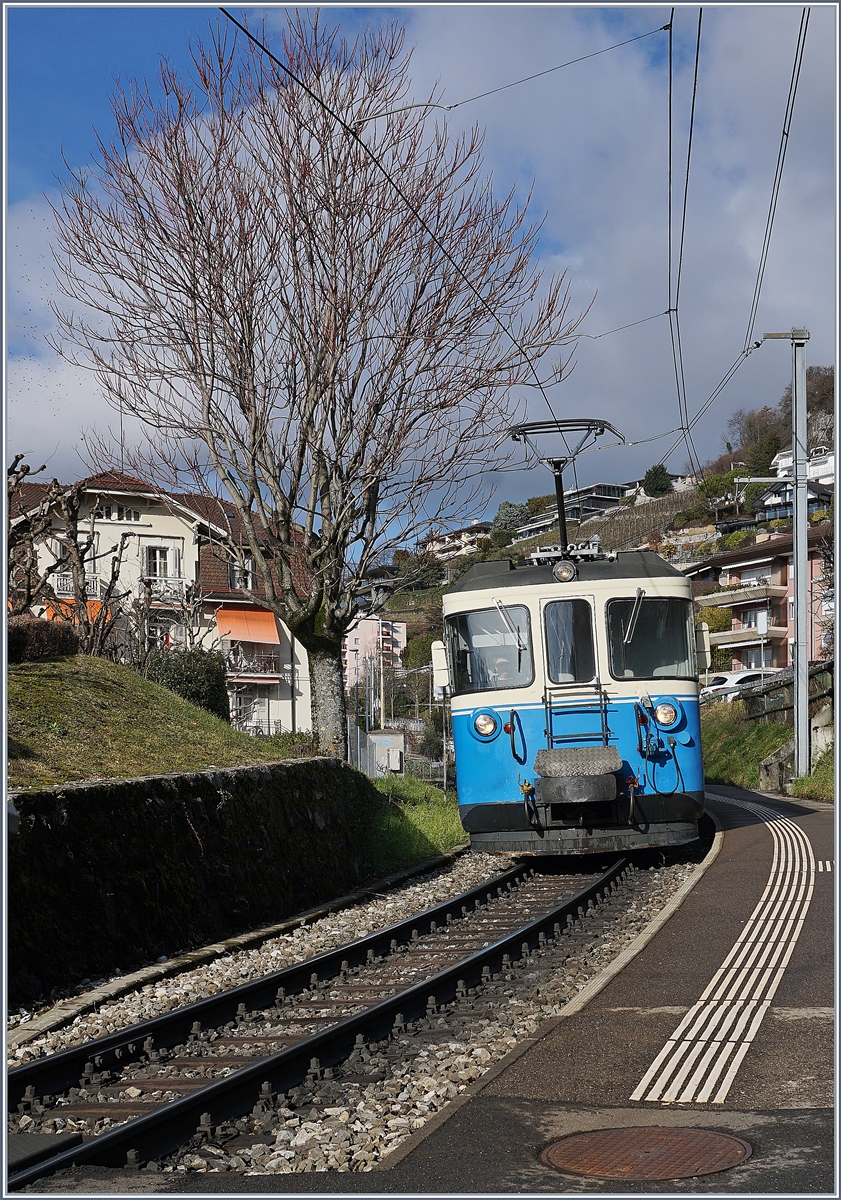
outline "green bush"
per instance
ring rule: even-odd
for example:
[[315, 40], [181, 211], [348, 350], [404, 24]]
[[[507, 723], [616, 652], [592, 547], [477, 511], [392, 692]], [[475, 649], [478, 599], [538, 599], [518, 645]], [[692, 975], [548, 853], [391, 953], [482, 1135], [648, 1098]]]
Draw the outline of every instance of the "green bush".
[[262, 739], [264, 745], [276, 750], [278, 758], [305, 758], [318, 756], [318, 747], [312, 732], [294, 732], [288, 731]]
[[25, 614], [9, 618], [7, 629], [7, 656], [10, 663], [30, 662], [77, 654], [79, 650], [79, 638], [73, 626], [63, 621], [40, 618]]
[[225, 657], [219, 651], [208, 651], [195, 647], [188, 649], [153, 650], [148, 659], [144, 674], [148, 679], [165, 687], [177, 695], [227, 722], [231, 720], [226, 684]]
[[492, 532], [490, 541], [493, 547], [500, 548], [506, 547], [512, 543], [514, 534], [510, 529], [498, 529]]
[[443, 709], [435, 708], [425, 717], [421, 736], [418, 747], [418, 752], [421, 756], [440, 761], [443, 757]]
[[753, 541], [755, 536], [752, 531], [744, 530], [737, 530], [721, 537], [719, 541], [719, 549], [724, 550], [735, 550], [739, 549], [749, 541]]
[[829, 802], [834, 801], [834, 747], [830, 746], [818, 759], [813, 770], [809, 775], [793, 780], [791, 786], [791, 794], [802, 798], [823, 800]]

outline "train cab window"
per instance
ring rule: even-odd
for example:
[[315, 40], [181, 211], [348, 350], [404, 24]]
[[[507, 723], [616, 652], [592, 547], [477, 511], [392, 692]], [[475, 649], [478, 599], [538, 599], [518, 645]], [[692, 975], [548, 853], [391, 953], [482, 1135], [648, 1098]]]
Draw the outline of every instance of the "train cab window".
[[525, 687], [533, 681], [534, 675], [528, 610], [523, 606], [502, 604], [496, 608], [451, 616], [445, 620], [455, 694]]
[[[695, 678], [694, 646], [691, 606], [689, 600], [659, 598], [643, 599], [639, 602], [630, 598], [608, 602], [607, 613], [611, 672], [614, 678], [656, 679], [660, 677]], [[633, 621], [635, 606], [638, 610]]]
[[555, 683], [590, 682], [596, 676], [591, 607], [587, 601], [579, 599], [548, 602], [544, 611], [547, 653], [547, 668], [550, 681]]

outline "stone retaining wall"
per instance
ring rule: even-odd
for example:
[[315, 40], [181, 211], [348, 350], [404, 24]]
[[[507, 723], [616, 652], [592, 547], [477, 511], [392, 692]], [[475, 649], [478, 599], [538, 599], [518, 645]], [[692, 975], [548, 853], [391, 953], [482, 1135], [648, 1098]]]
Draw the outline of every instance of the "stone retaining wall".
[[376, 805], [385, 801], [365, 777], [346, 764], [329, 758], [124, 780], [106, 780], [10, 794], [20, 814], [20, 831], [8, 844], [8, 973], [10, 1001], [30, 1001], [87, 977], [128, 970], [178, 951], [275, 921], [346, 892], [358, 884], [364, 872], [365, 840]]

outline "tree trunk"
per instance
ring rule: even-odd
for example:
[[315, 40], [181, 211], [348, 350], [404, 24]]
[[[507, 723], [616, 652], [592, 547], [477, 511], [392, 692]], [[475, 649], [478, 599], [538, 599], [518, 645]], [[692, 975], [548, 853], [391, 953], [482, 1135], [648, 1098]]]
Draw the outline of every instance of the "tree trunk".
[[334, 651], [322, 649], [308, 650], [312, 698], [313, 727], [317, 732], [319, 750], [323, 754], [343, 760], [347, 760], [347, 722], [341, 652], [340, 647]]

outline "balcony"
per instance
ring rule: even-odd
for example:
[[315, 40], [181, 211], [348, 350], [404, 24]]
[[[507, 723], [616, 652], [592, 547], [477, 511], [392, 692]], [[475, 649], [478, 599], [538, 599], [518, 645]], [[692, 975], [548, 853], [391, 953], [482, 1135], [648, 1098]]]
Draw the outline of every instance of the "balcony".
[[732, 607], [750, 602], [774, 599], [782, 599], [788, 594], [788, 587], [784, 585], [773, 585], [769, 581], [718, 590], [712, 593], [695, 598], [695, 605], [700, 608], [717, 607]]
[[773, 641], [780, 641], [788, 637], [788, 627], [771, 625], [761, 639], [756, 627], [746, 625], [735, 629], [710, 633], [710, 644], [714, 647], [737, 646], [759, 646], [761, 640], [766, 643]]
[[180, 605], [185, 599], [187, 585], [189, 581], [180, 576], [147, 576], [142, 578], [138, 584], [138, 595], [141, 600], [145, 597], [148, 587], [151, 601], [160, 604], [173, 604]]
[[[74, 598], [73, 576], [71, 572], [62, 572], [53, 576], [50, 581], [57, 597], [62, 598]], [[92, 600], [101, 599], [104, 592], [104, 585], [98, 576], [85, 574], [85, 586], [87, 594], [87, 599]]]
[[291, 681], [291, 665], [283, 661], [279, 653], [270, 651], [247, 651], [238, 645], [225, 652], [226, 671], [229, 678], [241, 679], [270, 677], [274, 680]]

